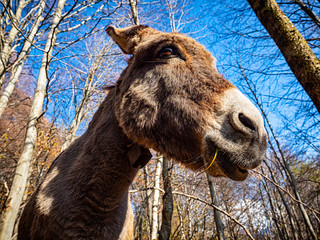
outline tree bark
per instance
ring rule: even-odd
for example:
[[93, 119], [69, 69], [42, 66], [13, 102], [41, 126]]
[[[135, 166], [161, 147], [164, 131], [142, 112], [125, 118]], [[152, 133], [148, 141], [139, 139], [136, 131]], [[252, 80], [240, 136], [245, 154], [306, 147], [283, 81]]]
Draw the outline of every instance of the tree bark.
[[[223, 223], [220, 217], [220, 214], [218, 210], [214, 208], [214, 217], [216, 224], [218, 234], [218, 238], [219, 240], [223, 240], [225, 239], [224, 232], [224, 228], [225, 228]], [[211, 200], [213, 205], [217, 206], [218, 204], [217, 198], [216, 198], [214, 185], [212, 181], [212, 177], [206, 172], [206, 174], [210, 191]]]
[[154, 190], [152, 212], [152, 224], [151, 239], [154, 240], [158, 239], [157, 236], [159, 224], [158, 212], [159, 200], [160, 190], [159, 192], [160, 184], [160, 179], [162, 167], [163, 157], [161, 156], [157, 158], [156, 170], [155, 171]]
[[11, 237], [14, 225], [25, 189], [29, 170], [31, 164], [37, 136], [37, 121], [41, 114], [44, 100], [46, 94], [47, 76], [47, 72], [52, 53], [53, 48], [55, 41], [58, 28], [60, 21], [63, 8], [66, 0], [59, 0], [57, 7], [55, 11], [49, 35], [46, 44], [42, 60], [38, 78], [36, 90], [34, 95], [34, 99], [31, 107], [23, 149], [16, 168], [15, 173], [9, 195], [6, 204], [6, 210], [2, 216], [2, 228], [0, 234], [0, 239], [2, 240], [11, 239]]
[[171, 223], [173, 211], [173, 198], [171, 180], [171, 167], [169, 166], [170, 162], [168, 159], [164, 158], [163, 161], [163, 172], [162, 170], [163, 180], [164, 190], [165, 192], [163, 196], [163, 204], [162, 217], [162, 221], [161, 228], [159, 232], [159, 239], [162, 240], [168, 240], [170, 239], [171, 227]]
[[285, 58], [289, 66], [301, 85], [310, 97], [318, 111], [320, 114], [320, 61], [313, 52], [307, 42], [288, 18], [281, 10], [275, 0], [248, 0], [253, 10], [262, 24], [266, 29], [275, 42]]
[[[179, 218], [179, 220], [180, 224], [179, 222], [180, 227], [179, 225], [180, 230], [179, 231], [180, 235], [177, 236], [180, 237], [181, 240], [186, 240], [186, 238], [184, 226], [184, 222], [182, 216], [181, 210], [179, 206], [179, 204], [177, 204], [176, 207], [177, 207], [177, 211]], [[172, 235], [175, 236], [175, 235], [176, 234]]]
[[[1, 89], [4, 77], [6, 71], [7, 63], [9, 59], [11, 50], [12, 48], [12, 44], [14, 41], [19, 31], [17, 27], [19, 26], [20, 22], [21, 15], [24, 8], [29, 2], [29, 1], [22, 0], [20, 1], [19, 2], [18, 7], [15, 15], [12, 15], [12, 26], [10, 31], [8, 35], [7, 36], [4, 34], [5, 37], [3, 47], [0, 52], [0, 89]], [[10, 7], [10, 3], [4, 6], [7, 8], [7, 12]]]
[[147, 214], [146, 212], [147, 218], [145, 221], [146, 221], [148, 237], [149, 236], [151, 235], [152, 217], [152, 197], [151, 199], [152, 194], [152, 190], [150, 189], [151, 185], [150, 183], [149, 176], [148, 166], [147, 164], [144, 168], [144, 173], [143, 171], [144, 176], [145, 188], [147, 189], [146, 192], [145, 198], [147, 202]]
[[34, 41], [35, 36], [38, 31], [39, 26], [43, 19], [42, 13], [43, 13], [45, 6], [45, 0], [41, 0], [39, 4], [39, 9], [36, 18], [36, 20], [29, 35], [25, 41], [25, 42], [17, 60], [17, 63], [13, 66], [11, 75], [9, 81], [2, 94], [0, 98], [0, 119], [2, 115], [8, 104], [10, 97], [14, 91], [15, 85], [22, 71], [24, 64], [24, 63], [31, 48], [31, 46]]
[[133, 19], [135, 25], [139, 25], [140, 24], [138, 16], [137, 4], [137, 0], [129, 0], [130, 5]]

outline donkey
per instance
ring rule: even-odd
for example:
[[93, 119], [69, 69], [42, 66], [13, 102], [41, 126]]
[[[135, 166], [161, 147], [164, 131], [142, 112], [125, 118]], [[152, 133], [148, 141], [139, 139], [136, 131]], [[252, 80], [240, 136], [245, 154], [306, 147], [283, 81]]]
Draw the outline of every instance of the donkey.
[[133, 215], [128, 196], [128, 189], [140, 167], [144, 166], [152, 156], [149, 149], [153, 149], [194, 171], [207, 168], [212, 162], [213, 156], [218, 153], [214, 162], [207, 170], [210, 175], [217, 177], [222, 176], [241, 181], [247, 178], [249, 169], [257, 167], [265, 157], [266, 145], [266, 133], [261, 116], [256, 108], [240, 91], [217, 72], [215, 60], [205, 48], [194, 40], [182, 34], [161, 32], [143, 25], [121, 29], [110, 26], [105, 30], [125, 54], [132, 54], [127, 66], [114, 86], [109, 92], [92, 119], [86, 132], [80, 137], [54, 161], [44, 180], [27, 203], [22, 214], [18, 230], [18, 239], [133, 239]]

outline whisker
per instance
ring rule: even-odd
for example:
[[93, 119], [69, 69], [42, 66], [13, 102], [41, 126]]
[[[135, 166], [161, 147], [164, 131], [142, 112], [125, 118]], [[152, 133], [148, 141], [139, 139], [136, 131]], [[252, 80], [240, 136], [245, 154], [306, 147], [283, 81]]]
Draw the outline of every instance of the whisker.
[[196, 163], [199, 159], [200, 157], [201, 159], [201, 155], [197, 155], [188, 159], [185, 159], [181, 162], [185, 163], [190, 164]]
[[152, 60], [147, 60], [137, 59], [139, 62], [144, 63], [165, 63], [165, 61], [163, 60], [154, 60], [150, 61]]
[[[184, 163], [191, 164], [197, 163], [202, 157], [201, 155], [199, 155], [192, 157], [193, 158], [185, 159], [183, 161]], [[195, 172], [197, 172], [201, 170], [206, 169], [204, 168], [206, 167], [204, 163], [203, 165], [196, 169], [195, 168]]]

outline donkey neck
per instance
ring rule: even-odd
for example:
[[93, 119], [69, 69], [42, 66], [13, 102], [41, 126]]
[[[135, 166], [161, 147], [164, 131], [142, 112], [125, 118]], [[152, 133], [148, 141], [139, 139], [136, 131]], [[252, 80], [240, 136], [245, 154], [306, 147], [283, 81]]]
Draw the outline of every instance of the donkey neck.
[[[134, 178], [139, 168], [134, 167], [134, 162], [130, 161], [130, 153], [133, 146], [135, 146], [126, 136], [118, 125], [113, 112], [113, 103], [114, 93], [112, 90], [108, 95], [95, 114], [85, 134], [78, 139], [82, 144], [82, 149], [77, 160], [72, 169], [72, 177], [75, 173], [79, 177], [77, 181], [81, 181], [84, 185], [80, 191], [89, 198], [91, 197], [102, 206], [109, 210], [117, 208], [121, 203], [125, 197], [128, 189]], [[137, 160], [144, 152], [143, 150], [138, 153]], [[139, 148], [144, 149], [140, 145]]]

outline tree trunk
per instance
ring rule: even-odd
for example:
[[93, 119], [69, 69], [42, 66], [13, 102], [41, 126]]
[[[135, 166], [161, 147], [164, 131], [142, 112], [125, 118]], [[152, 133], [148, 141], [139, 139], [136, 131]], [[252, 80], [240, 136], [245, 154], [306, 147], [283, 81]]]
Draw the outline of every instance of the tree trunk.
[[[220, 217], [220, 214], [218, 210], [214, 208], [214, 217], [216, 224], [218, 234], [218, 238], [219, 240], [223, 240], [225, 239], [224, 232], [224, 225]], [[212, 181], [212, 177], [206, 172], [206, 174], [210, 190], [210, 193], [212, 204], [216, 206], [218, 205], [218, 202], [215, 195], [215, 190], [214, 185]]]
[[35, 91], [33, 103], [30, 111], [25, 140], [22, 153], [18, 161], [9, 195], [6, 204], [6, 210], [2, 216], [2, 227], [0, 235], [0, 239], [3, 240], [10, 239], [13, 231], [14, 225], [25, 189], [28, 176], [29, 168], [31, 164], [37, 136], [37, 131], [36, 127], [38, 118], [40, 117], [44, 100], [46, 94], [47, 76], [47, 72], [52, 53], [53, 48], [55, 41], [59, 23], [61, 18], [61, 14], [66, 0], [59, 0], [57, 7], [55, 11], [50, 31], [45, 48], [45, 51], [42, 60], [38, 78], [36, 91]]
[[180, 227], [179, 225], [180, 231], [179, 229], [180, 235], [177, 236], [182, 240], [186, 240], [186, 238], [184, 226], [184, 222], [182, 216], [181, 210], [179, 206], [179, 204], [176, 205], [177, 209], [177, 212], [179, 217]]
[[[20, 0], [15, 15], [12, 15], [11, 22], [12, 20], [12, 26], [10, 31], [8, 35], [5, 37], [4, 42], [3, 49], [1, 49], [0, 54], [0, 89], [1, 89], [4, 77], [6, 70], [7, 63], [9, 59], [11, 50], [12, 48], [12, 44], [14, 41], [19, 31], [17, 28], [20, 24], [20, 20], [22, 12], [24, 8], [29, 2], [30, 1]], [[8, 4], [5, 6], [7, 9], [11, 7], [10, 4]], [[4, 1], [5, 3], [7, 2], [8, 3], [8, 1]], [[10, 14], [12, 13], [8, 13], [6, 14]]]
[[[294, 221], [292, 215], [291, 211], [286, 199], [285, 198], [281, 190], [277, 187], [276, 187], [281, 198], [283, 205], [284, 205], [287, 212], [293, 236], [292, 238], [295, 238], [293, 239], [298, 240], [299, 238], [296, 226]], [[265, 165], [266, 165], [270, 173], [270, 175], [273, 181], [276, 182], [277, 182], [272, 171], [272, 170], [269, 165], [268, 165], [265, 160]]]
[[39, 25], [42, 21], [43, 19], [42, 14], [44, 10], [45, 6], [45, 0], [42, 0], [39, 4], [39, 9], [36, 18], [36, 20], [33, 26], [30, 34], [25, 41], [25, 42], [17, 60], [17, 63], [13, 66], [11, 75], [9, 81], [0, 98], [0, 119], [2, 115], [4, 110], [6, 109], [7, 105], [15, 87], [15, 85], [22, 71], [24, 64], [25, 60], [27, 57], [27, 55], [31, 48], [35, 36], [38, 31]]
[[203, 219], [203, 225], [202, 234], [202, 238], [200, 239], [205, 239], [206, 231], [206, 214], [204, 214]]
[[281, 230], [281, 228], [279, 224], [280, 223], [279, 218], [277, 214], [275, 209], [273, 200], [270, 194], [270, 190], [269, 190], [266, 182], [265, 182], [261, 184], [263, 185], [263, 186], [267, 195], [270, 207], [270, 209], [269, 211], [271, 212], [273, 221], [277, 229], [278, 233], [277, 237], [282, 240], [286, 240], [285, 239]]
[[163, 204], [162, 217], [162, 221], [161, 228], [159, 232], [159, 239], [162, 240], [168, 240], [170, 239], [171, 227], [171, 223], [173, 211], [173, 199], [171, 181], [171, 176], [172, 170], [170, 165], [171, 165], [169, 160], [165, 158], [163, 160], [163, 172], [162, 170], [163, 180], [164, 190], [165, 192], [163, 196]]
[[292, 71], [304, 89], [310, 97], [318, 111], [320, 114], [320, 60], [315, 55], [306, 41], [288, 18], [281, 10], [275, 0], [248, 0], [249, 3], [259, 19], [275, 42], [285, 58]]
[[160, 186], [160, 179], [162, 167], [163, 157], [161, 156], [157, 158], [156, 170], [155, 171], [154, 190], [153, 200], [152, 213], [152, 224], [151, 239], [153, 240], [158, 239], [157, 236], [159, 224], [158, 211], [159, 204], [159, 200], [160, 190], [159, 192]]
[[21, 74], [25, 59], [23, 59], [13, 67], [11, 75], [7, 85], [4, 89], [2, 94], [0, 98], [0, 119], [9, 102], [11, 96], [14, 90], [16, 84], [20, 75]]
[[150, 189], [151, 183], [150, 185], [149, 175], [148, 166], [147, 164], [144, 168], [144, 178], [145, 182], [146, 194], [145, 198], [147, 202], [147, 217], [146, 221], [147, 231], [147, 235], [149, 236], [151, 235], [152, 217], [152, 200], [151, 195], [152, 197], [152, 190]]
[[140, 24], [138, 16], [137, 4], [137, 0], [129, 0], [130, 5], [133, 19], [135, 25], [139, 25]]

